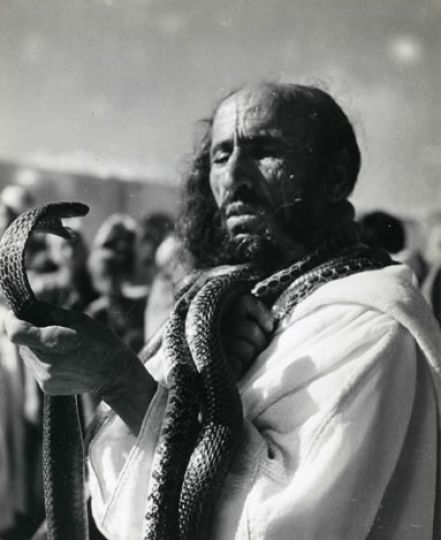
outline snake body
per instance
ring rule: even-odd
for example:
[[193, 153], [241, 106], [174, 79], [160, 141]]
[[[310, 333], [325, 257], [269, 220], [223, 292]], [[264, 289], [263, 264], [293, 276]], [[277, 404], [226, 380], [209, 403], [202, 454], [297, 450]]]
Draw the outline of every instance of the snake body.
[[144, 536], [145, 540], [160, 540], [168, 538], [179, 538], [179, 523], [177, 511], [182, 483], [188, 461], [198, 433], [197, 415], [199, 410], [200, 390], [197, 375], [185, 337], [185, 316], [188, 306], [188, 299], [183, 297], [177, 304], [166, 326], [163, 340], [165, 344], [164, 350], [165, 358], [172, 367], [168, 376], [170, 387], [165, 414], [168, 421], [163, 424], [152, 468], [151, 486], [145, 515]]
[[[76, 396], [52, 396], [44, 395], [43, 402], [43, 475], [47, 536], [49, 540], [88, 540], [88, 528], [84, 494], [84, 466], [82, 437]], [[34, 232], [52, 233], [67, 238], [71, 238], [71, 232], [63, 226], [61, 219], [70, 217], [86, 215], [88, 207], [82, 203], [56, 202], [39, 206], [19, 216], [7, 229], [0, 241], [0, 287], [8, 305], [18, 317], [37, 326], [45, 326], [57, 323], [48, 317], [46, 307], [37, 300], [30, 286], [25, 269], [25, 249], [30, 236]]]
[[221, 338], [220, 321], [225, 310], [232, 300], [242, 293], [248, 292], [251, 284], [258, 278], [249, 267], [243, 266], [228, 274], [217, 277], [202, 288], [191, 302], [186, 319], [186, 339], [202, 385], [202, 419], [197, 443], [191, 455], [183, 481], [179, 509], [180, 534], [182, 538], [194, 538], [207, 537], [209, 532], [209, 523], [213, 504], [229, 465], [239, 445], [242, 430], [243, 416], [242, 404], [236, 385], [236, 380], [224, 353]]
[[[197, 540], [209, 538], [209, 524], [217, 494], [240, 442], [242, 427], [242, 405], [236, 386], [222, 347], [220, 325], [223, 312], [232, 300], [245, 292], [250, 292], [271, 307], [276, 319], [281, 320], [300, 302], [325, 283], [362, 271], [381, 268], [392, 263], [387, 254], [360, 244], [358, 230], [352, 226], [326, 241], [302, 259], [272, 275], [265, 278], [249, 266], [239, 266], [224, 274], [215, 272], [198, 288], [198, 281], [179, 301], [165, 331], [163, 346], [168, 361], [172, 366], [168, 377], [169, 397], [154, 462], [147, 507], [144, 539], [149, 540]], [[183, 414], [182, 405], [186, 406], [182, 388], [189, 388], [193, 406]], [[195, 429], [199, 433], [193, 448]], [[188, 447], [183, 439], [190, 434]], [[196, 399], [200, 399], [199, 408], [195, 404]], [[181, 413], [186, 416], [182, 424]], [[194, 368], [199, 376], [195, 378]], [[174, 493], [169, 499], [167, 493]]]
[[[358, 243], [358, 236], [351, 227], [325, 242], [302, 259], [266, 278], [250, 266], [238, 266], [227, 272], [214, 272], [193, 281], [181, 295], [167, 324], [162, 339], [157, 339], [142, 356], [144, 360], [162, 344], [166, 360], [171, 367], [167, 377], [169, 386], [167, 405], [152, 466], [143, 533], [145, 540], [200, 540], [209, 538], [209, 524], [217, 494], [241, 440], [243, 415], [241, 400], [222, 346], [220, 322], [228, 305], [241, 294], [249, 291], [269, 306], [278, 320], [282, 319], [302, 300], [328, 281], [369, 269], [381, 268], [391, 262], [385, 253], [375, 252]], [[84, 473], [82, 442], [75, 397], [44, 397], [44, 484], [49, 540], [86, 540], [88, 536], [84, 497]], [[78, 203], [50, 203], [36, 208], [20, 216], [7, 231], [0, 242], [0, 286], [9, 305], [18, 316], [39, 326], [57, 323], [48, 319], [44, 306], [35, 299], [24, 270], [24, 252], [29, 235], [35, 230], [68, 236], [68, 232], [61, 224], [60, 218], [86, 214], [87, 207]]]

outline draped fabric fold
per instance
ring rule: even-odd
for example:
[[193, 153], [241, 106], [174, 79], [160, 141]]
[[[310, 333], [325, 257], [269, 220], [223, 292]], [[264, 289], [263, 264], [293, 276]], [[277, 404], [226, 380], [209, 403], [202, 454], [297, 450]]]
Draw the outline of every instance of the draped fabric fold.
[[[242, 449], [233, 462], [215, 509], [210, 538], [217, 540], [246, 539], [326, 539], [410, 540], [431, 538], [436, 505], [437, 435], [437, 394], [440, 384], [441, 337], [427, 305], [411, 282], [411, 275], [403, 265], [360, 273], [328, 283], [313, 293], [282, 321], [267, 349], [263, 351], [239, 383], [245, 416]], [[165, 366], [159, 352], [146, 366], [160, 384], [136, 439], [118, 418], [111, 417], [92, 441], [90, 452], [91, 491], [94, 517], [104, 534], [112, 540], [140, 537], [152, 457], [167, 395]]]

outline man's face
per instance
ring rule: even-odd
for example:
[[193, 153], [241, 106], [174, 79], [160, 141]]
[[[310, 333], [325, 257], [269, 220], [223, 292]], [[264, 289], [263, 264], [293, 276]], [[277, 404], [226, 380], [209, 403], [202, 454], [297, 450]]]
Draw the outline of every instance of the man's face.
[[221, 212], [224, 226], [230, 239], [244, 243], [261, 243], [263, 238], [284, 254], [298, 250], [304, 236], [304, 229], [311, 226], [311, 220], [319, 213], [326, 200], [325, 182], [319, 173], [317, 161], [314, 157], [313, 121], [307, 118], [304, 112], [282, 100], [275, 89], [264, 87], [245, 89], [226, 99], [216, 112], [212, 129], [210, 184], [215, 201]]

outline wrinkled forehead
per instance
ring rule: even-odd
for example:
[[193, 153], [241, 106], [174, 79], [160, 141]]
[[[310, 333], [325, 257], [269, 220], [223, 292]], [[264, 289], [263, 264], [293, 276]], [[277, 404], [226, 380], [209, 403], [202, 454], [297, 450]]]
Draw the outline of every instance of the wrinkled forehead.
[[212, 130], [213, 141], [217, 139], [227, 138], [235, 134], [239, 136], [250, 136], [262, 134], [273, 134], [285, 137], [306, 138], [310, 133], [311, 124], [308, 120], [308, 113], [303, 105], [285, 97], [277, 88], [263, 86], [252, 88], [245, 88], [230, 96], [220, 104], [215, 115]]

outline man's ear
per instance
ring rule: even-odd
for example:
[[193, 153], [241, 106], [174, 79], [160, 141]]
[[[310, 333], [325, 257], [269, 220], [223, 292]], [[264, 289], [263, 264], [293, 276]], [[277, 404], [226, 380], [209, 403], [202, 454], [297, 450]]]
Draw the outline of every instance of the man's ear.
[[353, 183], [351, 161], [347, 149], [344, 149], [336, 158], [331, 166], [330, 175], [330, 187], [328, 195], [328, 200], [331, 202], [338, 202], [347, 198], [350, 194], [353, 188]]

